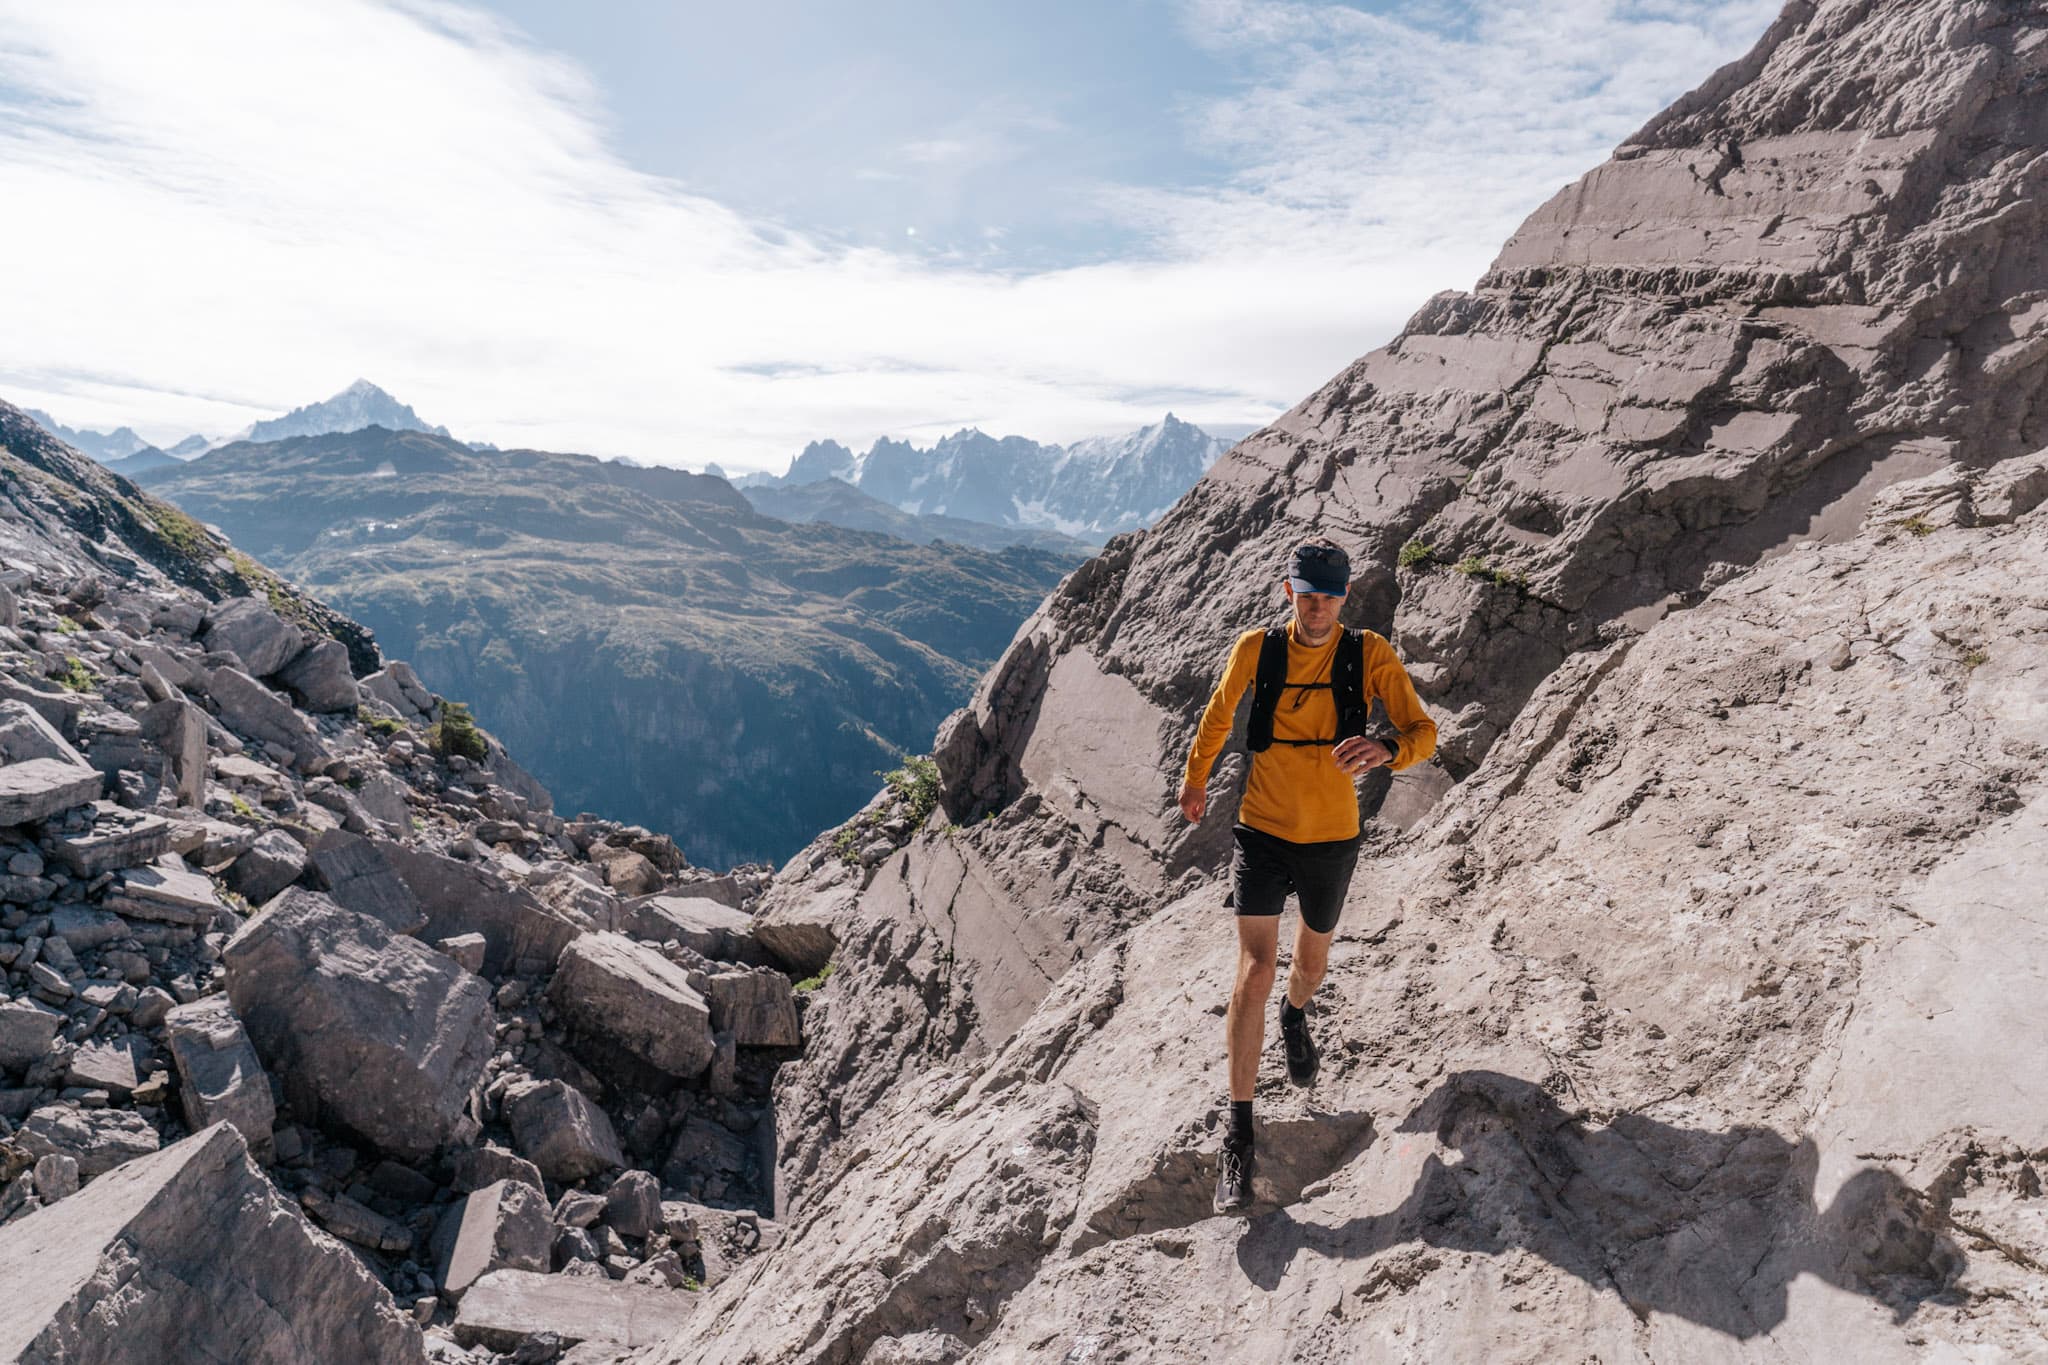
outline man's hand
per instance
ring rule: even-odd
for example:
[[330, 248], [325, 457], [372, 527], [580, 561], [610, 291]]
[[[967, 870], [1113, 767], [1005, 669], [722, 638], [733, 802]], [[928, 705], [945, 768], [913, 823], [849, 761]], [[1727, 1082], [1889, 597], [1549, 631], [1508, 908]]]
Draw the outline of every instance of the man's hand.
[[1183, 782], [1179, 790], [1178, 802], [1181, 812], [1190, 823], [1199, 823], [1206, 811], [1206, 787]]
[[1342, 741], [1333, 748], [1332, 755], [1340, 770], [1355, 778], [1374, 768], [1393, 761], [1393, 753], [1385, 744], [1362, 736], [1353, 736]]

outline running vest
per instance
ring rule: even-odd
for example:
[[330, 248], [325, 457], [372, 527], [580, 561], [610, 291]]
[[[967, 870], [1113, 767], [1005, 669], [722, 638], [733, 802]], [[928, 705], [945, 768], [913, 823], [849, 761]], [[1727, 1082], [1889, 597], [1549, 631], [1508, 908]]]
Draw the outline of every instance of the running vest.
[[[1333, 745], [1346, 738], [1366, 735], [1371, 710], [1366, 698], [1363, 635], [1355, 630], [1344, 629], [1335, 650], [1328, 682], [1289, 684], [1286, 677], [1288, 649], [1288, 626], [1279, 626], [1265, 632], [1254, 683], [1253, 703], [1247, 725], [1247, 746], [1253, 753], [1264, 751], [1276, 743], [1297, 746]], [[1275, 740], [1273, 720], [1282, 692], [1290, 687], [1300, 690], [1332, 690], [1338, 717], [1337, 734], [1328, 738], [1300, 740]]]

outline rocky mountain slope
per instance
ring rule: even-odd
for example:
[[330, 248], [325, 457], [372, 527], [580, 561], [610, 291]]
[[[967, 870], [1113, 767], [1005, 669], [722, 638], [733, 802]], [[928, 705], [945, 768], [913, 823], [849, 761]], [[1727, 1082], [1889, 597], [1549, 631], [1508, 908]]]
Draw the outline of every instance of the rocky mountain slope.
[[881, 771], [927, 749], [937, 726], [1074, 560], [1020, 548], [991, 553], [816, 525], [795, 526], [758, 515], [723, 479], [535, 451], [481, 453], [429, 433], [371, 430], [225, 447], [185, 466], [142, 474], [144, 484], [353, 615], [504, 739], [568, 809], [592, 810], [671, 832], [693, 859], [712, 866], [783, 858], [864, 802]]
[[[1473, 292], [1435, 298], [1401, 335], [1234, 451], [1149, 532], [1117, 538], [1047, 601], [939, 741], [943, 810], [904, 848], [850, 869], [823, 838], [767, 891], [763, 922], [837, 964], [775, 1089], [789, 1241], [717, 1294], [660, 1361], [2031, 1359], [2048, 1323], [2038, 1165], [2048, 1134], [2023, 1040], [2043, 1032], [2043, 950], [2025, 889], [2043, 877], [2048, 521], [2048, 14], [2013, 0], [1797, 0], [1757, 44], [1531, 217]], [[1346, 619], [1390, 634], [1444, 731], [1441, 764], [1398, 780], [1377, 810], [1318, 1016], [1331, 1047], [1315, 1091], [1263, 1090], [1264, 1206], [1248, 1221], [1208, 1215], [1231, 943], [1219, 883], [1234, 769], [1197, 828], [1171, 802], [1194, 719], [1233, 636], [1280, 615], [1275, 582], [1288, 545], [1314, 532], [1339, 537], [1360, 565]]]
[[754, 475], [740, 481], [749, 488], [794, 488], [836, 478], [879, 500], [911, 514], [959, 518], [1001, 526], [1045, 529], [1099, 543], [1105, 537], [1151, 524], [1202, 476], [1229, 444], [1168, 413], [1162, 421], [1118, 437], [1093, 438], [1065, 446], [1041, 444], [1019, 436], [996, 438], [971, 427], [944, 438], [928, 450], [885, 437], [859, 456], [836, 441], [815, 441], [795, 458], [783, 477]]
[[49, 437], [18, 410], [0, 404], [0, 1282], [9, 1288], [0, 1357], [18, 1361], [467, 1362], [554, 1359], [566, 1341], [650, 1345], [689, 1318], [703, 1288], [776, 1241], [769, 1076], [800, 1041], [802, 995], [745, 908], [765, 878], [694, 869], [668, 837], [602, 820], [566, 819], [502, 747], [341, 618], [190, 520]]

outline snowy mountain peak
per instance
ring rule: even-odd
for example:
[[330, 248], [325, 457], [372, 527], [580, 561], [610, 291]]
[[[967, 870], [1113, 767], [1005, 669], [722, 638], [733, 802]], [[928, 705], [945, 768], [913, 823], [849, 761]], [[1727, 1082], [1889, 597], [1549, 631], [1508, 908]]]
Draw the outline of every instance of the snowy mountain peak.
[[786, 476], [749, 476], [743, 484], [796, 486], [838, 477], [869, 496], [913, 514], [945, 515], [1004, 526], [1047, 529], [1082, 538], [1098, 538], [1150, 524], [1199, 478], [1229, 444], [1169, 413], [1159, 422], [1120, 436], [1093, 438], [1062, 447], [1015, 436], [994, 437], [976, 426], [961, 427], [924, 450], [903, 439], [880, 438], [860, 457], [836, 441], [813, 441], [793, 460]]
[[450, 434], [446, 428], [425, 423], [413, 409], [366, 379], [359, 379], [326, 400], [294, 409], [282, 417], [256, 422], [232, 439], [256, 442], [276, 441], [293, 437], [344, 433], [378, 425], [390, 430], [422, 431], [449, 438]]

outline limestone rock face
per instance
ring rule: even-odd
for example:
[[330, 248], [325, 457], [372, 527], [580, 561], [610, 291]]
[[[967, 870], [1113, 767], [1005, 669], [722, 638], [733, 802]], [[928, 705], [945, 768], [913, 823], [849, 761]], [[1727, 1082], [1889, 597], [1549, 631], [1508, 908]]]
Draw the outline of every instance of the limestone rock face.
[[310, 1226], [254, 1167], [232, 1127], [218, 1125], [90, 1183], [83, 1191], [0, 1230], [0, 1282], [8, 1285], [8, 1311], [0, 1317], [0, 1357], [33, 1365], [61, 1362], [150, 1365], [170, 1357], [292, 1365], [319, 1359], [426, 1365], [422, 1335], [365, 1267], [333, 1240]]
[[393, 935], [377, 920], [344, 909], [325, 896], [293, 887], [268, 904], [231, 939], [224, 950], [229, 996], [266, 1064], [283, 1078], [295, 1108], [327, 1116], [394, 1157], [421, 1160], [463, 1132], [466, 1105], [492, 1050], [494, 1019], [485, 983], [422, 943]]
[[[797, 1231], [776, 1259], [718, 1289], [707, 1309], [723, 1324], [789, 1315], [759, 1359], [1479, 1359], [1512, 1347], [1526, 1360], [2025, 1357], [2045, 1322], [2035, 1163], [2048, 1119], [2006, 1038], [2039, 1035], [2040, 961], [2019, 886], [2042, 878], [2048, 498], [2048, 305], [2048, 14], [1998, 0], [1800, 0], [1759, 44], [1531, 218], [1472, 294], [1439, 296], [1398, 337], [1228, 456], [1149, 533], [1118, 539], [1055, 592], [938, 740], [943, 802], [954, 823], [854, 867], [824, 837], [782, 871], [755, 931], [772, 952], [778, 919], [816, 926], [837, 969], [804, 1010], [805, 1058], [778, 1075], [778, 1188]], [[1276, 580], [1288, 546], [1311, 533], [1337, 536], [1358, 566], [1345, 620], [1389, 633], [1444, 732], [1441, 761], [1369, 794], [1367, 848], [1314, 1016], [1326, 1053], [1311, 1107], [1269, 1079], [1259, 1104], [1272, 1155], [1251, 1222], [1209, 1216], [1232, 939], [1219, 881], [1243, 761], [1227, 756], [1198, 827], [1171, 808], [1194, 720], [1237, 632], [1282, 619]], [[915, 1316], [865, 1339], [803, 1334], [823, 1283], [879, 1291], [905, 1262], [835, 1270], [856, 1208], [913, 1248], [926, 1225], [906, 1194], [980, 1153], [974, 1091], [1070, 1086], [1095, 1132], [1076, 1212], [1035, 1274], [972, 1322]], [[719, 1358], [699, 1337], [673, 1358]]]

